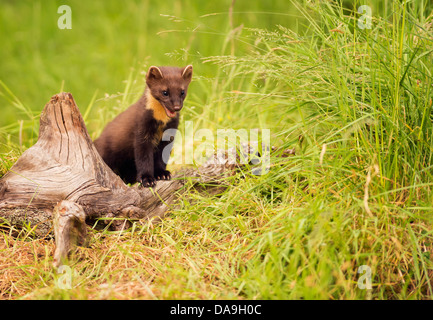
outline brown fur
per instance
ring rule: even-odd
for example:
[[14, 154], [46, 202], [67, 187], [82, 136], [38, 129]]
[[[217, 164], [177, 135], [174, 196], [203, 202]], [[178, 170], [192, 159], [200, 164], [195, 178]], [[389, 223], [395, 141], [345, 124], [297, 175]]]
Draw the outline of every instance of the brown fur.
[[170, 179], [170, 172], [166, 170], [166, 165], [162, 158], [162, 150], [169, 145], [170, 141], [161, 141], [164, 130], [172, 128], [177, 129], [179, 121], [179, 112], [182, 108], [183, 104], [192, 75], [192, 65], [184, 68], [168, 67], [150, 67], [146, 77], [147, 88], [141, 98], [107, 125], [99, 138], [94, 142], [97, 150], [108, 165], [128, 183], [139, 182], [146, 186], [154, 186], [156, 180]]

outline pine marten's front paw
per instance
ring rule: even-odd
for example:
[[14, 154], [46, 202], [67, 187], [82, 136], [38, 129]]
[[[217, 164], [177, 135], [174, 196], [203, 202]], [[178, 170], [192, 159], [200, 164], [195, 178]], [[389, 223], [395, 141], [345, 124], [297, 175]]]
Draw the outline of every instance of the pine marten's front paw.
[[140, 182], [143, 187], [154, 187], [156, 183], [156, 181], [154, 177], [150, 175], [144, 174], [140, 176], [139, 176], [137, 180]]
[[171, 179], [171, 175], [170, 171], [166, 170], [158, 170], [157, 172], [156, 170], [154, 175], [156, 178], [156, 180], [169, 180]]

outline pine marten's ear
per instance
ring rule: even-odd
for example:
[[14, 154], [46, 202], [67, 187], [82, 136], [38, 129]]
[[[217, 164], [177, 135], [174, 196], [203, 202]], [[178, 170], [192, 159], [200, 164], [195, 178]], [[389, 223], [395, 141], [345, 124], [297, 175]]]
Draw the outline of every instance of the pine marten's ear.
[[161, 71], [158, 67], [154, 66], [151, 66], [148, 71], [148, 72], [146, 76], [146, 81], [159, 80], [163, 78], [163, 75]]
[[185, 67], [182, 72], [182, 76], [186, 81], [190, 82], [192, 78], [193, 65], [189, 65]]

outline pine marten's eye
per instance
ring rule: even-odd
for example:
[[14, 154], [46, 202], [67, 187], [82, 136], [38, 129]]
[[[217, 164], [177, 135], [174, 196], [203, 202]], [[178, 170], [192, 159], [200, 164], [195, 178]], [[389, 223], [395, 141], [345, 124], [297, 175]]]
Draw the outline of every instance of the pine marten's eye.
[[181, 96], [184, 96], [185, 92], [184, 90], [181, 90]]
[[169, 96], [168, 91], [164, 90], [163, 92], [162, 90], [162, 94], [165, 96], [168, 96], [168, 94]]

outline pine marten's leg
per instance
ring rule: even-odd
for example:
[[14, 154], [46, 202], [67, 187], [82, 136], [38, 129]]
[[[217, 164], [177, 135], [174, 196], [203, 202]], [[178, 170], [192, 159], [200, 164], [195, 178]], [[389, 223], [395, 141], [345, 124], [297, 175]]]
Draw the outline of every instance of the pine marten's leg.
[[141, 183], [145, 187], [155, 187], [154, 166], [154, 150], [153, 146], [150, 142], [146, 141], [142, 141], [138, 142], [136, 141], [134, 153], [135, 153], [135, 164], [137, 172], [137, 181]]
[[154, 177], [158, 180], [169, 180], [171, 179], [171, 175], [170, 171], [166, 170], [166, 166], [170, 155], [173, 144], [171, 141], [161, 141], [158, 145], [155, 151], [154, 156]]

